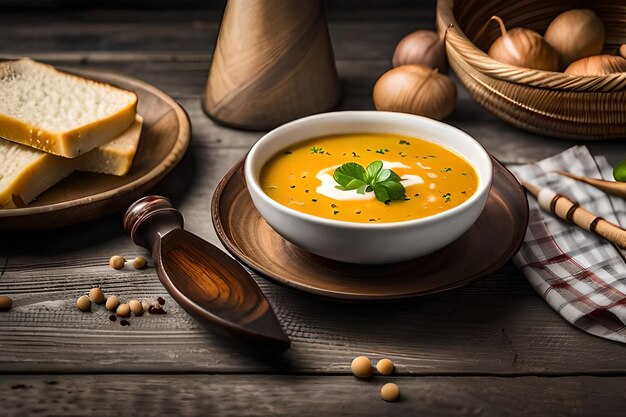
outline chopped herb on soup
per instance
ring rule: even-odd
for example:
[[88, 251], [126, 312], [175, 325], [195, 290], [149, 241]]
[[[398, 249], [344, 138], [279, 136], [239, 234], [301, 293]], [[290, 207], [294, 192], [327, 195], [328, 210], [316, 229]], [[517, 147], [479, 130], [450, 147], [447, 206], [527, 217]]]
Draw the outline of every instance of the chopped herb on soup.
[[261, 185], [265, 193], [274, 200], [292, 209], [320, 217], [353, 222], [395, 222], [426, 217], [448, 210], [461, 204], [475, 193], [478, 185], [478, 178], [475, 170], [462, 156], [442, 146], [417, 138], [386, 134], [346, 134], [313, 138], [282, 150], [261, 169]]

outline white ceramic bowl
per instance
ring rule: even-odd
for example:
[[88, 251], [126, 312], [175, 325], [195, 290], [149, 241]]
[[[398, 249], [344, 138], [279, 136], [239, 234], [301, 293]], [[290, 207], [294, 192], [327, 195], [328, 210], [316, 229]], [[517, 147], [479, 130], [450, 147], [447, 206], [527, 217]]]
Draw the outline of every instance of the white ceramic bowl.
[[[347, 262], [363, 264], [377, 264], [403, 261], [431, 253], [454, 241], [469, 229], [479, 216], [485, 206], [491, 186], [493, 169], [490, 156], [476, 140], [459, 129], [438, 121], [419, 116], [401, 113], [370, 111], [345, 111], [320, 114], [292, 121], [267, 133], [250, 150], [245, 163], [245, 177], [254, 205], [270, 226], [284, 238], [307, 251], [324, 257]], [[262, 167], [275, 154], [296, 143], [316, 137], [343, 133], [387, 133], [416, 137], [442, 145], [462, 155], [476, 170], [478, 177], [478, 190], [464, 203], [447, 211], [424, 218], [399, 222], [371, 224], [332, 220], [303, 213], [283, 206], [266, 195], [258, 183]]]

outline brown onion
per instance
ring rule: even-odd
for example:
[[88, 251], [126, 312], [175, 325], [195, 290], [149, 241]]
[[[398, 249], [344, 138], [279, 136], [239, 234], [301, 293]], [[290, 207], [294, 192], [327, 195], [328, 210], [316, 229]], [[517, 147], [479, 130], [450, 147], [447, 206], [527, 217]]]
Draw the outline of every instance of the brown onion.
[[411, 64], [414, 65], [424, 65], [432, 68], [436, 68], [443, 72], [447, 70], [447, 60], [444, 39], [440, 39], [439, 35], [435, 32], [427, 30], [418, 30], [404, 37], [397, 45], [394, 52], [392, 62], [394, 67]]
[[605, 39], [605, 30], [603, 22], [592, 10], [584, 9], [573, 9], [560, 14], [551, 22], [546, 31], [544, 38], [558, 53], [561, 68], [567, 67], [571, 63], [579, 59], [590, 56], [600, 54], [603, 48]]
[[626, 59], [620, 56], [606, 55], [597, 55], [578, 60], [569, 65], [565, 71], [566, 74], [582, 76], [600, 76], [615, 73], [626, 72]]
[[374, 86], [373, 95], [374, 104], [377, 110], [411, 113], [441, 120], [451, 114], [455, 106], [457, 90], [453, 81], [445, 75], [439, 73], [437, 69], [433, 69], [423, 65], [404, 65], [390, 70], [381, 76]]
[[537, 32], [524, 28], [517, 28], [507, 31], [502, 19], [497, 16], [493, 16], [490, 20], [496, 20], [500, 26], [502, 35], [494, 41], [488, 51], [488, 55], [492, 58], [503, 63], [520, 67], [551, 71], [556, 71], [558, 68], [558, 56], [556, 52]]

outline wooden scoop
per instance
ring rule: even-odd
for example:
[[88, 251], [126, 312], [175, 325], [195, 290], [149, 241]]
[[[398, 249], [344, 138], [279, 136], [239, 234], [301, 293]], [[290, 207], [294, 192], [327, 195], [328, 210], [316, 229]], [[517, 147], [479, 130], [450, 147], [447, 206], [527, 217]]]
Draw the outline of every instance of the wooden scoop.
[[268, 301], [250, 274], [237, 262], [218, 248], [195, 235], [183, 229], [183, 215], [173, 207], [169, 200], [160, 196], [147, 196], [133, 203], [128, 209], [124, 218], [124, 228], [136, 244], [151, 250], [159, 279], [174, 299], [189, 313], [252, 348], [264, 352], [280, 352], [290, 348], [290, 340], [283, 331]]

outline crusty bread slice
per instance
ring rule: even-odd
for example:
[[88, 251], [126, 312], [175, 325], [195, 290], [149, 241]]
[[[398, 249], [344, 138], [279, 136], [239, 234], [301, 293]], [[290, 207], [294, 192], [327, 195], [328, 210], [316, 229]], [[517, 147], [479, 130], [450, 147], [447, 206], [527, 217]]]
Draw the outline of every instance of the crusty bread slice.
[[0, 137], [64, 157], [73, 158], [107, 142], [124, 132], [133, 122], [136, 112], [137, 96], [132, 92], [109, 85], [59, 71], [49, 65], [25, 59], [0, 62]]
[[129, 170], [139, 144], [143, 119], [137, 114], [134, 123], [123, 133], [108, 143], [74, 159], [59, 157], [30, 147], [0, 139], [0, 208], [10, 208], [23, 207], [44, 191], [77, 170], [117, 175], [125, 175]]
[[111, 141], [87, 153], [76, 158], [75, 170], [80, 171], [109, 174], [120, 176], [125, 175], [129, 170], [138, 147], [143, 121], [140, 115], [136, 115], [135, 122], [124, 132], [119, 136]]

